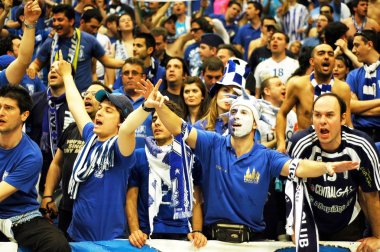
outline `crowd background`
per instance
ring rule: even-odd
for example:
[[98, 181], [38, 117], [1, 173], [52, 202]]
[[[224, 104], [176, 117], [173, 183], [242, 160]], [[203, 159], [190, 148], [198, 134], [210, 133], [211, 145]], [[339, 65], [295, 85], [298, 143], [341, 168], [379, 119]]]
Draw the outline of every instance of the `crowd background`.
[[[294, 95], [296, 84], [306, 91], [313, 82], [315, 74], [324, 73], [342, 96], [347, 105], [347, 125], [365, 132], [380, 148], [380, 89], [379, 60], [380, 2], [376, 0], [322, 0], [318, 1], [274, 0], [252, 1], [240, 0], [151, 1], [121, 0], [82, 0], [70, 1], [38, 0], [42, 12], [35, 24], [29, 24], [25, 14], [25, 2], [14, 0], [3, 0], [0, 6], [0, 70], [6, 70], [13, 62], [28, 61], [14, 76], [8, 69], [6, 76], [8, 83], [23, 86], [32, 97], [33, 106], [24, 129], [41, 150], [43, 159], [39, 189], [41, 208], [48, 219], [59, 216], [59, 227], [69, 239], [84, 241], [87, 237], [72, 229], [70, 235], [66, 232], [72, 220], [73, 202], [69, 195], [70, 178], [76, 156], [84, 145], [73, 117], [66, 95], [64, 75], [57, 62], [64, 59], [71, 64], [75, 85], [83, 97], [87, 113], [93, 121], [99, 105], [95, 95], [101, 88], [112, 94], [125, 96], [136, 111], [148, 97], [137, 91], [142, 80], [157, 84], [161, 78], [160, 92], [175, 104], [167, 106], [194, 128], [224, 134], [228, 131], [228, 117], [222, 116], [230, 111], [231, 105], [225, 98], [237, 94], [236, 88], [244, 88], [246, 92], [260, 100], [261, 116], [254, 139], [268, 148], [286, 152], [286, 144], [296, 131], [306, 129], [310, 125], [310, 102], [299, 93]], [[131, 172], [126, 200], [129, 229], [125, 233], [132, 234], [137, 231], [148, 234], [152, 226], [144, 214], [127, 205], [136, 205], [139, 197], [147, 201], [148, 191], [142, 196], [132, 188], [148, 187], [147, 157], [142, 154], [136, 158], [136, 171]], [[264, 239], [289, 240], [285, 233], [284, 179], [279, 177], [271, 181], [264, 211], [265, 228]], [[158, 126], [162, 122], [153, 113], [136, 128], [136, 148], [143, 152], [147, 137], [153, 137], [159, 146], [168, 144], [165, 134], [170, 134]], [[23, 39], [23, 45], [34, 46], [30, 61], [21, 44], [25, 31], [35, 26], [34, 45]], [[194, 196], [201, 205], [204, 182], [195, 170], [192, 175], [194, 179]], [[177, 227], [181, 235], [173, 238], [186, 239], [189, 229], [185, 220]], [[58, 186], [64, 195], [58, 208], [54, 201]], [[158, 233], [167, 233], [166, 226], [155, 223], [154, 230]], [[371, 233], [368, 222], [362, 217], [360, 227]], [[248, 170], [244, 180], [255, 180], [255, 173]], [[171, 218], [169, 209], [159, 209], [168, 214], [162, 217], [164, 222]], [[202, 223], [193, 223], [192, 231], [202, 230]], [[282, 117], [280, 127], [275, 128], [278, 112]], [[168, 196], [161, 200], [171, 202]], [[361, 83], [369, 78], [371, 83]], [[358, 42], [358, 36], [365, 39]], [[316, 50], [321, 45], [326, 47]], [[144, 244], [136, 242], [136, 246]]]

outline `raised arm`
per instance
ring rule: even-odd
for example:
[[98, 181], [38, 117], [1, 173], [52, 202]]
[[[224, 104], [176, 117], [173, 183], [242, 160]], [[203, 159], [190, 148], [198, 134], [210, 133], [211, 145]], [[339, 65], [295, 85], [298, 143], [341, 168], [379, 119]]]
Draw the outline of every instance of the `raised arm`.
[[82, 136], [83, 127], [88, 123], [92, 121], [90, 117], [87, 113], [84, 105], [83, 100], [75, 84], [72, 74], [71, 75], [72, 68], [71, 64], [64, 60], [63, 59], [62, 52], [60, 49], [59, 54], [59, 59], [58, 63], [59, 65], [58, 69], [58, 73], [62, 76], [65, 87], [66, 97], [67, 102], [70, 110], [77, 124], [80, 133]]
[[[157, 90], [145, 103], [146, 107], [151, 108], [155, 108], [158, 115], [160, 119], [167, 129], [175, 136], [181, 133], [182, 119], [173, 112], [163, 103], [164, 99], [162, 99], [162, 94]], [[186, 141], [190, 148], [194, 149], [196, 145], [197, 137], [197, 130], [193, 127]]]
[[172, 3], [168, 1], [158, 9], [156, 13], [153, 15], [152, 20], [153, 27], [159, 27], [160, 23], [160, 22], [162, 18], [165, 14], [166, 12], [169, 8], [171, 4]]
[[13, 4], [13, 0], [3, 0], [2, 2], [4, 6], [4, 10], [3, 11], [0, 15], [0, 26], [1, 36], [5, 36], [9, 35], [9, 34], [8, 30], [5, 29], [3, 30], [6, 17], [8, 16], [9, 12], [10, 11]]
[[25, 18], [24, 25], [25, 23], [24, 33], [22, 37], [20, 46], [19, 51], [19, 55], [16, 60], [11, 63], [6, 70], [6, 76], [10, 84], [19, 84], [19, 83], [25, 74], [28, 67], [31, 61], [34, 49], [35, 41], [35, 36], [36, 24], [41, 12], [39, 5], [37, 0], [32, 1], [28, 1], [24, 8], [24, 14]]
[[[119, 129], [119, 134], [118, 143], [120, 151], [124, 156], [129, 156], [134, 151], [135, 145], [135, 130], [146, 120], [150, 113], [151, 112], [144, 110], [141, 105], [129, 115], [121, 125]], [[142, 93], [144, 97], [149, 99], [148, 97], [155, 92], [157, 92], [159, 87], [163, 80], [159, 80], [155, 87], [149, 80], [147, 81], [141, 80], [141, 84], [140, 82], [137, 84], [138, 88], [137, 92]]]

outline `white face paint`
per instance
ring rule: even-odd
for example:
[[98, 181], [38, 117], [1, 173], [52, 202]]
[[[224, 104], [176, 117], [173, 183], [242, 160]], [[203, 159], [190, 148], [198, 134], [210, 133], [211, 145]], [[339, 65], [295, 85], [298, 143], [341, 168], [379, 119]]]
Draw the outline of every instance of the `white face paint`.
[[250, 109], [243, 105], [237, 105], [230, 109], [230, 115], [228, 123], [229, 131], [232, 136], [237, 137], [243, 137], [247, 135], [252, 131], [254, 124], [254, 120], [253, 115]]

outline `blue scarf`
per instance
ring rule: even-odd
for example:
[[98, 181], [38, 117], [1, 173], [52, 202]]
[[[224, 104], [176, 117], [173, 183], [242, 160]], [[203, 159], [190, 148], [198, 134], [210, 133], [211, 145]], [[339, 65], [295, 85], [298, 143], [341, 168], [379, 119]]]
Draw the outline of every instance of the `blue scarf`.
[[62, 130], [60, 126], [64, 124], [60, 121], [65, 119], [58, 116], [58, 111], [60, 107], [66, 100], [65, 94], [58, 97], [53, 97], [49, 88], [47, 91], [48, 107], [44, 114], [42, 124], [42, 134], [40, 142], [40, 146], [41, 150], [47, 153], [50, 152], [54, 156], [57, 148], [58, 140], [58, 135]]
[[370, 65], [364, 65], [363, 67], [365, 71], [365, 82], [363, 86], [363, 100], [372, 100], [376, 98], [377, 74], [377, 69], [380, 64], [380, 60]]
[[191, 150], [185, 143], [185, 142], [192, 127], [183, 120], [181, 133], [175, 137], [171, 146], [157, 146], [155, 140], [151, 137], [147, 137], [145, 149], [150, 169], [149, 170], [149, 183], [148, 187], [149, 199], [149, 215], [150, 233], [153, 233], [153, 220], [155, 216], [157, 216], [162, 199], [162, 194], [161, 187], [163, 182], [169, 186], [172, 191], [171, 206], [174, 210], [173, 219], [184, 219], [192, 217], [193, 197], [192, 169], [194, 161], [194, 156], [191, 151]]
[[314, 100], [321, 95], [325, 93], [330, 93], [332, 89], [332, 87], [334, 83], [334, 77], [332, 76], [329, 84], [318, 84], [314, 77], [314, 73], [313, 71], [310, 75], [310, 81], [314, 88]]

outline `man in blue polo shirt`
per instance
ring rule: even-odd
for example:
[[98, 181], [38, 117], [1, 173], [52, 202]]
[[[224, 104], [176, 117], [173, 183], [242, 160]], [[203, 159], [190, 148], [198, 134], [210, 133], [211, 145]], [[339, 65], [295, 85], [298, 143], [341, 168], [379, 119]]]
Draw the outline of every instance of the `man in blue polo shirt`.
[[[208, 238], [232, 242], [241, 242], [261, 239], [265, 224], [263, 218], [263, 209], [266, 199], [270, 180], [280, 175], [286, 176], [290, 173], [302, 178], [318, 176], [328, 173], [332, 175], [343, 170], [357, 168], [358, 162], [347, 162], [325, 163], [303, 160], [292, 160], [287, 156], [276, 151], [267, 149], [253, 140], [259, 117], [258, 111], [246, 94], [235, 100], [231, 106], [228, 124], [230, 135], [224, 136], [211, 132], [198, 130], [187, 126], [189, 133], [186, 143], [193, 149], [203, 168], [202, 173], [204, 188], [203, 194], [204, 198], [204, 222]], [[145, 103], [145, 107], [155, 107], [158, 115], [167, 129], [175, 136], [182, 132], [184, 122], [164, 105], [159, 107], [148, 99]], [[158, 91], [157, 96], [158, 100], [161, 95]]]
[[358, 57], [358, 61], [364, 63], [363, 67], [355, 69], [348, 74], [346, 81], [350, 85], [352, 97], [351, 102], [351, 111], [354, 116], [352, 121], [355, 128], [365, 132], [376, 142], [380, 142], [380, 86], [380, 54], [376, 49], [377, 39], [377, 35], [375, 31], [369, 30], [364, 30], [355, 34], [353, 44], [353, 53]]
[[256, 39], [260, 37], [261, 33], [261, 22], [260, 18], [263, 7], [259, 2], [249, 1], [247, 5], [246, 14], [247, 20], [250, 22], [240, 28], [233, 41], [234, 46], [240, 51], [244, 53], [243, 59], [247, 61], [248, 55], [248, 48], [251, 41]]

